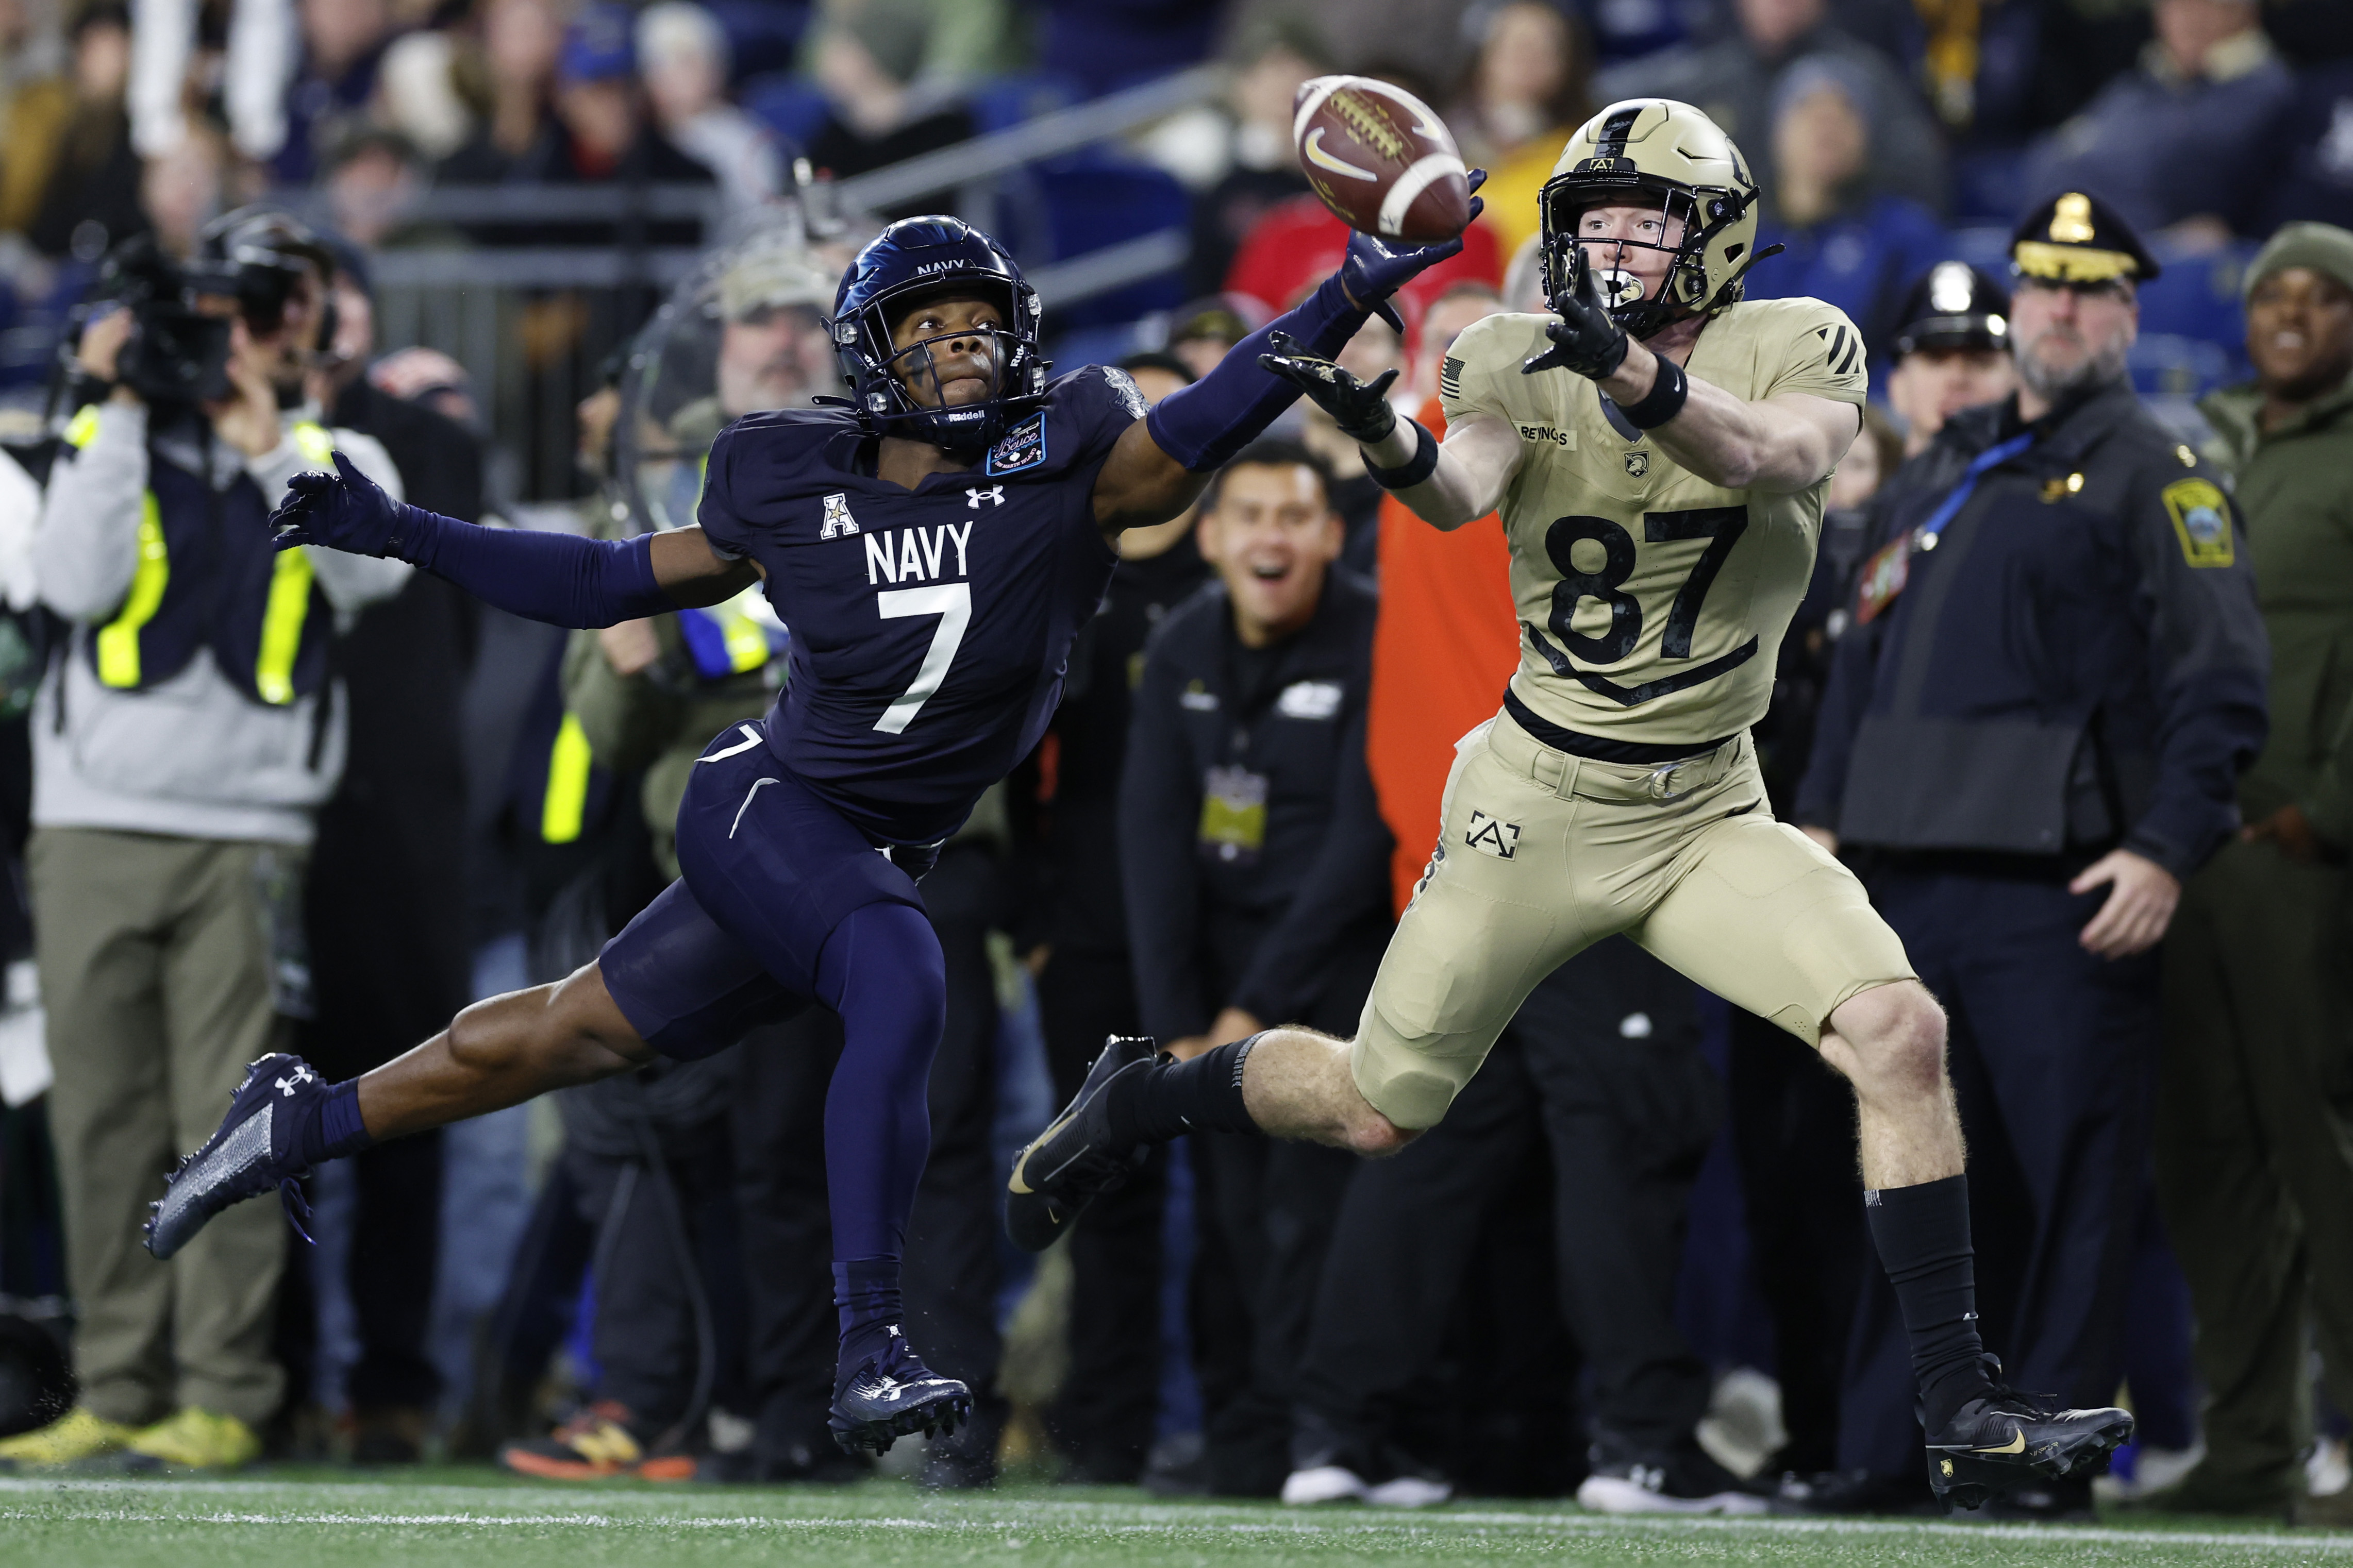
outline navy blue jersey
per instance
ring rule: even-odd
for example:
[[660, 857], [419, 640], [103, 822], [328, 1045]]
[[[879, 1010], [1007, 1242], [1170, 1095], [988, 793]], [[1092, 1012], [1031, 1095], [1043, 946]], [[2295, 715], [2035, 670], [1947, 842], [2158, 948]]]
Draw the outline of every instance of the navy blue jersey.
[[980, 795], [1036, 745], [1057, 705], [1071, 641], [1100, 603], [1117, 558], [1092, 515], [1094, 479], [1117, 439], [1146, 407], [1124, 372], [1092, 365], [1054, 381], [1046, 408], [1016, 425], [973, 471], [929, 475], [912, 491], [872, 476], [872, 447], [849, 412], [826, 409], [754, 414], [727, 427], [712, 447], [699, 521], [722, 552], [752, 558], [765, 573], [765, 594], [792, 634], [788, 683], [768, 721], [767, 745], [811, 789], [878, 840], [930, 843], [956, 830]]

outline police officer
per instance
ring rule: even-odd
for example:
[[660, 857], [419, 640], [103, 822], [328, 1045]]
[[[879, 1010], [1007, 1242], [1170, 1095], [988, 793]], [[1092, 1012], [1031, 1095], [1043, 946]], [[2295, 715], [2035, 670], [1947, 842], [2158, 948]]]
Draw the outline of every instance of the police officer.
[[[2200, 404], [2233, 465], [2274, 658], [2274, 728], [2239, 796], [2250, 826], [2189, 882], [2166, 967], [2166, 1050], [2157, 1114], [2157, 1190], [2197, 1309], [2196, 1360], [2207, 1388], [2204, 1458], [2162, 1502], [2187, 1511], [2280, 1514], [2297, 1491], [2298, 1458], [2308, 1439], [2306, 1304], [2334, 1399], [2353, 1408], [2353, 1145], [2345, 1121], [2349, 1016], [2344, 977], [2348, 779], [2353, 776], [2342, 651], [2353, 637], [2353, 541], [2342, 523], [2353, 494], [2353, 233], [2324, 224], [2286, 225], [2246, 270], [2247, 344], [2255, 381], [2213, 393]], [[2353, 1494], [2297, 1500], [2301, 1522], [2353, 1523]]]
[[1902, 327], [1894, 339], [1895, 359], [1884, 389], [1888, 403], [1904, 425], [1907, 459], [1926, 450], [1947, 419], [1963, 410], [2000, 401], [2016, 387], [2010, 351], [2010, 295], [1990, 275], [1963, 261], [1937, 263], [1916, 282], [1906, 300]]
[[[1287, 1020], [1345, 1033], [1358, 1016], [1389, 931], [1388, 844], [1364, 763], [1365, 705], [1377, 599], [1362, 581], [1331, 570], [1345, 540], [1322, 464], [1297, 443], [1263, 441], [1242, 450], [1206, 494], [1198, 542], [1219, 575], [1166, 617], [1147, 648], [1119, 796], [1128, 921], [1144, 1025], [1171, 1051], [1185, 1057]], [[1208, 1479], [1214, 1492], [1271, 1496], [1288, 1474], [1290, 1372], [1301, 1354], [1329, 1224], [1356, 1160], [1342, 1151], [1246, 1134], [1196, 1139], [1211, 1247], [1223, 1247], [1243, 1298], [1241, 1332], [1204, 1355]], [[1224, 1325], [1207, 1313], [1213, 1345]]]
[[[1952, 1073], [1970, 1142], [1978, 1234], [2027, 1237], [2021, 1256], [1987, 1259], [1989, 1340], [2013, 1346], [2010, 1380], [2083, 1405], [2112, 1397], [2120, 1377], [2120, 1310], [2142, 1193], [2158, 1020], [2158, 944], [2189, 877], [2238, 826], [2235, 783], [2264, 739], [2266, 647], [2241, 528], [2217, 475], [2143, 409], [2124, 374], [2137, 321], [2137, 288], [2159, 269], [2139, 237], [2096, 196], [2067, 191], [2031, 212], [2014, 234], [2010, 333], [2020, 385], [2003, 403], [1955, 415], [1893, 485], [1832, 674], [1797, 817], [1827, 844], [1869, 850], [1873, 899], [1951, 1016]], [[1891, 1479], [1922, 1473], [1894, 1301], [1883, 1288], [1867, 1290], [1858, 1313], [1840, 1437], [1841, 1467]], [[2012, 1496], [2011, 1508], [2064, 1516], [2088, 1513], [2088, 1479]]]

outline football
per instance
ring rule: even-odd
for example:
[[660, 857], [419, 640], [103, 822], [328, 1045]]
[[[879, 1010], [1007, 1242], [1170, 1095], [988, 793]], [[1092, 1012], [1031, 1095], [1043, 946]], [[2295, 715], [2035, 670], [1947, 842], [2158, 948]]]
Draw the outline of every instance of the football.
[[1324, 205], [1353, 228], [1383, 239], [1426, 245], [1454, 238], [1469, 222], [1471, 195], [1465, 166], [1451, 132], [1427, 105], [1398, 87], [1362, 76], [1331, 75], [1306, 80], [1295, 96], [1294, 142], [1300, 168]]

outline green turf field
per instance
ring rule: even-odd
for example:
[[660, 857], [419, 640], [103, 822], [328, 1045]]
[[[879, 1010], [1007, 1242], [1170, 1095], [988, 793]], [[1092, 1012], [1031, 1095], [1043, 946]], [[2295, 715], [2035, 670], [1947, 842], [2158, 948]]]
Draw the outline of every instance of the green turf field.
[[1026, 1487], [977, 1496], [934, 1496], [883, 1479], [849, 1489], [655, 1488], [637, 1484], [562, 1489], [502, 1482], [482, 1471], [445, 1470], [402, 1481], [352, 1479], [348, 1472], [278, 1472], [234, 1481], [0, 1479], [0, 1566], [16, 1568], [364, 1568], [385, 1563], [546, 1568], [785, 1564], [857, 1565], [1019, 1564], [1030, 1568], [1218, 1568], [1223, 1564], [1449, 1564], [1509, 1561], [1606, 1565], [1681, 1563], [1767, 1564], [2353, 1564], [2353, 1535], [2245, 1530], [2211, 1521], [2071, 1528], [1891, 1521], [1634, 1521], [1604, 1520], [1565, 1504], [1471, 1503], [1406, 1516], [1356, 1510], [1303, 1512], [1264, 1504], [1155, 1502], [1136, 1492]]

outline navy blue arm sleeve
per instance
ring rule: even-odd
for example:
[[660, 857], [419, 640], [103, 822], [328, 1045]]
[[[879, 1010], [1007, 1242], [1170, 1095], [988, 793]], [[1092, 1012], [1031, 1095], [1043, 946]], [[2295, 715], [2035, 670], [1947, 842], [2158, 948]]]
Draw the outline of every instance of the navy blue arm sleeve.
[[1201, 811], [1199, 774], [1178, 721], [1176, 680], [1168, 660], [1150, 657], [1135, 699], [1120, 788], [1119, 826], [1124, 900], [1141, 1019], [1146, 1030], [1164, 1041], [1202, 1033], [1211, 1022], [1198, 952], [1199, 879], [1196, 835]]
[[487, 528], [413, 509], [402, 553], [414, 564], [452, 583], [497, 608], [531, 619], [570, 628], [591, 628], [674, 611], [679, 607], [658, 585], [650, 559], [651, 534], [618, 542], [596, 540], [559, 532]]
[[1279, 921], [1262, 941], [1229, 1001], [1266, 1024], [1300, 1021], [1320, 997], [1334, 960], [1350, 933], [1389, 908], [1392, 836], [1381, 816], [1365, 754], [1366, 715], [1360, 706], [1344, 734], [1330, 823], [1314, 861]]
[[1201, 379], [1165, 396], [1146, 415], [1147, 432], [1160, 449], [1192, 472], [1219, 468], [1270, 426], [1298, 396], [1297, 386], [1259, 366], [1259, 355], [1272, 352], [1271, 334], [1284, 331], [1320, 356], [1335, 356], [1360, 330], [1370, 313], [1350, 303], [1336, 272], [1298, 306], [1239, 342]]

